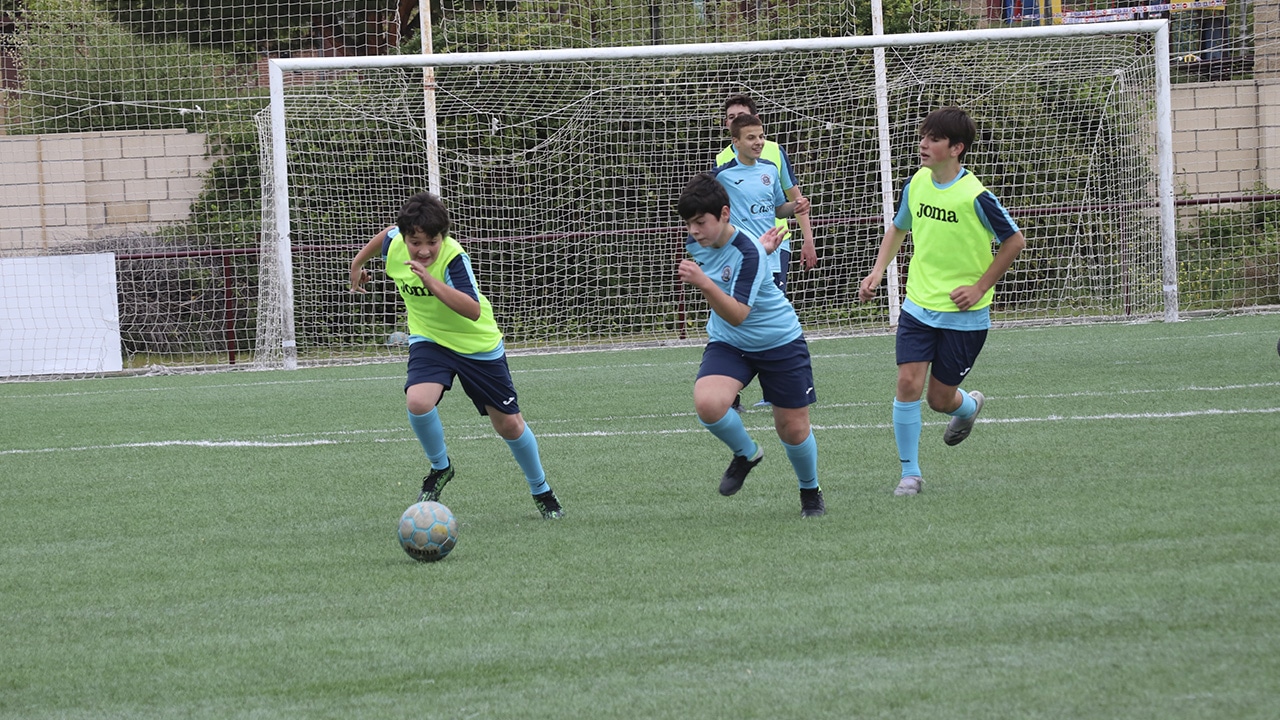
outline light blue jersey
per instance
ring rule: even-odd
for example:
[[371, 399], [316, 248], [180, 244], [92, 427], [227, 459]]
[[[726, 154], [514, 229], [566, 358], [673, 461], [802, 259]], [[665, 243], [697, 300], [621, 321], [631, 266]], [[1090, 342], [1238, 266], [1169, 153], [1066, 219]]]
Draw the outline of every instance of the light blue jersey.
[[[798, 179], [785, 150], [777, 142], [766, 140], [761, 155], [761, 159], [774, 163], [778, 168], [784, 194], [793, 187], [798, 186]], [[717, 155], [715, 161], [716, 166], [722, 165], [737, 158], [737, 148], [731, 143]], [[771, 263], [777, 263], [775, 274], [780, 268], [780, 263], [775, 256], [781, 252], [791, 253], [791, 244], [788, 234], [771, 255]], [[774, 223], [784, 230], [788, 230], [788, 220], [784, 218], [776, 218]]]
[[[753, 165], [743, 165], [736, 158], [718, 167], [714, 172], [717, 179], [726, 189], [730, 200], [730, 223], [756, 240], [775, 225], [777, 208], [787, 202], [778, 168], [774, 163], [761, 158]], [[770, 274], [781, 272], [780, 254], [776, 252], [767, 256]]]
[[736, 328], [712, 311], [706, 324], [709, 340], [723, 342], [744, 351], [758, 352], [775, 348], [797, 340], [802, 336], [801, 326], [793, 306], [773, 281], [764, 250], [757, 240], [739, 230], [722, 248], [703, 247], [690, 237], [686, 244], [688, 253], [721, 290], [738, 301], [752, 307], [746, 319]]

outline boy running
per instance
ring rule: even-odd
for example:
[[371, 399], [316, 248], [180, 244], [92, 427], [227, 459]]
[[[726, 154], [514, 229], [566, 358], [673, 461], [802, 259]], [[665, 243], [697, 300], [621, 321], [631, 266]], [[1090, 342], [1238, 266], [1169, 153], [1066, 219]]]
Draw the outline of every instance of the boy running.
[[[874, 298], [887, 266], [896, 255], [908, 232], [912, 233], [914, 249], [907, 281], [907, 298], [902, 307], [896, 337], [897, 387], [893, 410], [893, 427], [901, 465], [901, 478], [894, 495], [907, 496], [922, 492], [924, 483], [919, 462], [919, 440], [921, 432], [921, 397], [929, 373], [927, 400], [932, 410], [952, 416], [942, 439], [949, 446], [966, 440], [986, 399], [980, 391], [966, 392], [958, 387], [975, 362], [990, 328], [989, 308], [995, 286], [1025, 245], [1025, 237], [1000, 203], [961, 162], [977, 136], [974, 123], [962, 109], [947, 107], [930, 112], [920, 127], [919, 152], [922, 166], [903, 189], [895, 216], [884, 237], [874, 267], [859, 285], [859, 299], [865, 302]], [[993, 258], [991, 244], [993, 240], [1000, 245]]]
[[424, 479], [419, 501], [438, 501], [443, 488], [454, 476], [437, 407], [456, 376], [481, 415], [488, 416], [495, 430], [506, 442], [524, 474], [534, 502], [544, 519], [561, 519], [564, 510], [546, 480], [534, 434], [522, 418], [506, 359], [502, 333], [496, 324], [491, 305], [478, 288], [467, 253], [449, 234], [450, 220], [442, 200], [424, 191], [409, 198], [403, 205], [396, 224], [379, 232], [357, 253], [350, 266], [351, 290], [362, 293], [370, 275], [363, 265], [375, 256], [384, 257], [386, 274], [395, 281], [405, 305], [410, 333], [409, 357], [405, 390], [409, 423], [431, 463], [431, 471]]
[[802, 518], [822, 516], [826, 511], [817, 471], [817, 445], [810, 425], [808, 405], [816, 401], [809, 353], [796, 312], [769, 273], [766, 248], [778, 246], [780, 231], [770, 226], [762, 243], [730, 223], [730, 198], [715, 174], [701, 173], [689, 181], [678, 199], [678, 210], [690, 233], [685, 246], [692, 258], [681, 261], [677, 272], [680, 280], [699, 289], [712, 309], [707, 324], [708, 339], [694, 388], [695, 409], [701, 424], [733, 451], [733, 459], [720, 480], [719, 493], [729, 497], [740, 490], [749, 472], [763, 460], [763, 449], [748, 435], [739, 413], [730, 411], [734, 397], [758, 374], [764, 398], [771, 403], [775, 429], [798, 479]]

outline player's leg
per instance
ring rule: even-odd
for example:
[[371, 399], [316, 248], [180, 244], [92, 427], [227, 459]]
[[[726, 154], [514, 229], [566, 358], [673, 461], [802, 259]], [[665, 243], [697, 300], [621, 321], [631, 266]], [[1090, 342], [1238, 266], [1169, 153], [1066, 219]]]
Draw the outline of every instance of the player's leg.
[[788, 345], [761, 353], [752, 353], [749, 357], [755, 362], [764, 396], [772, 404], [775, 429], [798, 480], [802, 517], [816, 517], [825, 514], [825, 505], [818, 477], [818, 452], [810, 421], [809, 406], [816, 401], [811, 363], [807, 343], [801, 338]]
[[431, 471], [423, 480], [419, 501], [438, 501], [443, 488], [453, 477], [454, 471], [447, 453], [444, 431], [437, 407], [445, 391], [451, 387], [454, 375], [450, 358], [440, 352], [440, 348], [432, 343], [419, 342], [411, 345], [405, 390], [409, 424], [431, 464]]
[[722, 495], [732, 495], [740, 489], [747, 475], [763, 458], [763, 449], [748, 435], [739, 413], [730, 411], [733, 400], [751, 378], [753, 374], [741, 351], [724, 343], [712, 342], [705, 348], [694, 389], [694, 403], [699, 422], [732, 451], [733, 459], [721, 479], [719, 490]]
[[944, 442], [948, 445], [955, 445], [967, 438], [985, 401], [984, 396], [979, 391], [966, 392], [959, 386], [963, 379], [973, 367], [986, 339], [987, 330], [966, 331], [954, 330], [941, 330], [942, 338], [935, 361], [932, 366], [927, 398], [930, 407], [936, 411], [953, 416], [944, 433]]
[[[787, 280], [789, 264], [791, 259], [791, 252], [787, 250], [778, 249], [771, 258], [771, 263], [775, 258], [779, 266], [776, 268], [772, 268], [774, 284], [785, 294], [787, 289]], [[763, 398], [755, 403], [752, 407], [769, 407], [771, 404], [768, 398]]]
[[921, 401], [929, 365], [936, 351], [938, 336], [937, 330], [920, 322], [908, 313], [904, 312], [899, 314], [899, 325], [896, 337], [896, 360], [898, 364], [898, 376], [892, 415], [895, 441], [901, 466], [900, 482], [893, 493], [900, 496], [918, 494], [923, 488], [922, 472], [919, 462], [919, 442], [922, 428]]
[[779, 267], [774, 270], [773, 277], [775, 285], [785, 294], [787, 290], [787, 278], [789, 265], [792, 254], [789, 250], [777, 250], [776, 253], [779, 263]]
[[496, 432], [506, 443], [523, 474], [535, 504], [544, 518], [557, 519], [564, 515], [563, 508], [547, 481], [536, 436], [523, 418], [506, 358], [502, 357], [492, 360], [465, 359], [459, 366], [459, 376], [464, 390], [480, 413], [488, 417]]

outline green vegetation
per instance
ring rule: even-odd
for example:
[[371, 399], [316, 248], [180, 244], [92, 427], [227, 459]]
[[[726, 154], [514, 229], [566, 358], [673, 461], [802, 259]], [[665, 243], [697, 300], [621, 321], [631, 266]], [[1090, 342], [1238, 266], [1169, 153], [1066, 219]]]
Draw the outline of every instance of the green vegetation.
[[[1179, 294], [1184, 307], [1189, 310], [1280, 304], [1280, 200], [1268, 200], [1239, 207], [1200, 209], [1193, 221], [1183, 224], [1178, 239], [1179, 275]], [[1260, 195], [1268, 191], [1260, 185], [1256, 190]]]

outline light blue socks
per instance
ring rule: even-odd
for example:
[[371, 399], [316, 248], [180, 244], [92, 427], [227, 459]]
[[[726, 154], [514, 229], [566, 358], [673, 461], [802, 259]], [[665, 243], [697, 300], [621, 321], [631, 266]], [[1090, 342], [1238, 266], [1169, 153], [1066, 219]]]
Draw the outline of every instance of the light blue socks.
[[531, 429], [526, 424], [523, 432], [519, 438], [505, 441], [523, 472], [532, 494], [537, 495], [547, 492], [550, 488], [545, 478], [545, 473], [541, 463], [537, 441]]
[[449, 465], [443, 427], [438, 415], [438, 408], [433, 408], [430, 412], [420, 415], [408, 412], [409, 423], [431, 463], [433, 469], [444, 469]]
[[902, 467], [902, 477], [915, 476], [922, 476], [919, 464], [919, 442], [922, 428], [921, 409], [921, 400], [910, 402], [902, 402], [895, 399], [893, 405], [893, 420], [894, 434]]
[[708, 424], [699, 418], [699, 422], [731, 449], [734, 455], [753, 458], [758, 448], [747, 432], [739, 414], [731, 409], [719, 420], [714, 423]]
[[795, 471], [801, 489], [813, 489], [819, 487], [817, 472], [817, 446], [815, 437], [811, 431], [807, 438], [801, 444], [795, 445], [782, 442], [787, 456]]
[[955, 410], [948, 414], [963, 420], [972, 417], [977, 410], [977, 404], [976, 400], [961, 388], [958, 389], [963, 398], [961, 405]]

